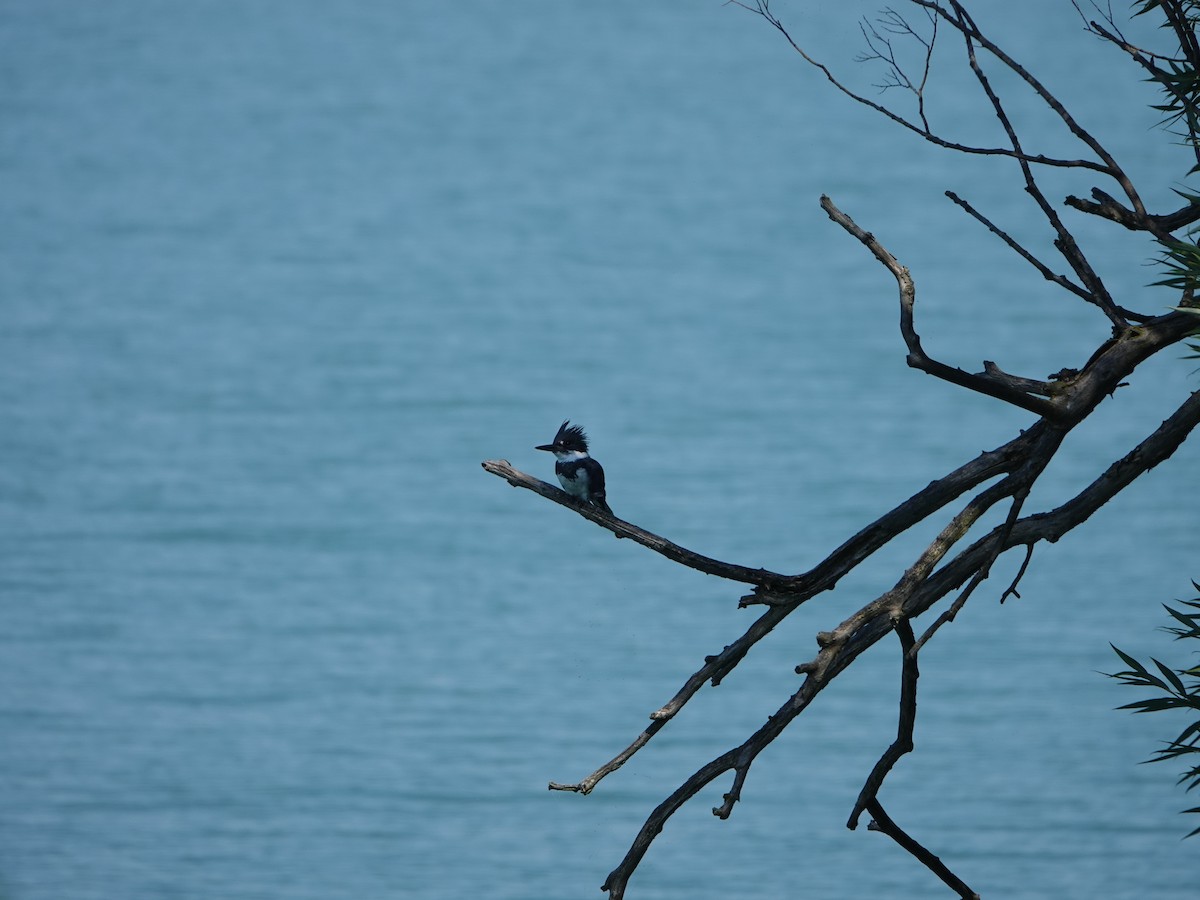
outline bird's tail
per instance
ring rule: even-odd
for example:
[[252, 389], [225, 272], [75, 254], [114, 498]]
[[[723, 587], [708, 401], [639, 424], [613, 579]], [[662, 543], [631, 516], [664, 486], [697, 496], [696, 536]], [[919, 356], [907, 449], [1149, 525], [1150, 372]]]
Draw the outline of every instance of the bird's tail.
[[592, 498], [592, 502], [610, 516], [615, 516], [615, 515], [607, 503], [605, 495], [599, 495]]

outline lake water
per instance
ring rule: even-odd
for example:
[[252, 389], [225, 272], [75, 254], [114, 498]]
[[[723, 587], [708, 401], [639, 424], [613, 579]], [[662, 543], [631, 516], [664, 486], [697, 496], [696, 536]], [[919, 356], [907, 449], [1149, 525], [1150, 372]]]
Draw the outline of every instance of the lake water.
[[[709, 556], [802, 572], [860, 527], [952, 467], [1013, 436], [1030, 418], [905, 368], [891, 277], [817, 208], [825, 192], [914, 270], [927, 349], [972, 371], [986, 358], [1032, 377], [1082, 362], [1107, 331], [1102, 317], [1052, 290], [941, 196], [954, 188], [1023, 239], [1046, 237], [1011, 165], [947, 157], [836, 95], [763, 21], [722, 3], [192, 2], [7, 0], [0, 8], [0, 553], [0, 897], [11, 900], [594, 897], [649, 811], [697, 767], [745, 738], [799, 684], [792, 667], [815, 654], [813, 635], [891, 585], [931, 532], [908, 536], [788, 620], [718, 689], [707, 689], [638, 756], [588, 797], [547, 792], [547, 781], [577, 781], [621, 749], [699, 665], [749, 625], [739, 586], [685, 571], [479, 469], [495, 456], [550, 479], [552, 461], [533, 451], [567, 417], [588, 426], [617, 514]], [[1020, 560], [1010, 558], [924, 653], [918, 750], [899, 765], [881, 797], [891, 813], [987, 898], [1194, 898], [1198, 850], [1172, 768], [1138, 766], [1177, 725], [1111, 710], [1134, 697], [1097, 673], [1120, 667], [1107, 644], [1180, 662], [1159, 603], [1189, 594], [1196, 567], [1196, 441], [1056, 546], [1040, 546], [1017, 600], [996, 604]], [[756, 764], [730, 821], [709, 815], [729, 781], [721, 778], [670, 823], [631, 883], [631, 898], [949, 896], [885, 837], [842, 827], [864, 777], [895, 731], [897, 653], [887, 641], [841, 678]], [[1170, 209], [1188, 163], [1155, 126], [1141, 74], [1082, 35], [1069, 5], [1022, 0], [995, 27], [1140, 178], [1155, 209]], [[1146, 434], [1198, 385], [1193, 363], [1166, 352], [1070, 440], [1032, 502], [1043, 508], [1072, 495]], [[1148, 288], [1150, 246], [1114, 229], [1079, 223], [1122, 302], [1155, 312], [1172, 300]], [[798, 37], [865, 84], [853, 3], [779, 6]], [[971, 82], [950, 64], [934, 72], [935, 121], [973, 135]], [[1091, 181], [1063, 179], [1051, 194], [1087, 193]]]

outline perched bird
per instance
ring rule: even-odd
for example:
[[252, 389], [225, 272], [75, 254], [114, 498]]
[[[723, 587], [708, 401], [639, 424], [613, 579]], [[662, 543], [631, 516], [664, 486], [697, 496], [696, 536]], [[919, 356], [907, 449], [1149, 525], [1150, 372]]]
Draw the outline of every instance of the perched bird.
[[587, 438], [583, 428], [564, 420], [551, 444], [539, 445], [534, 449], [552, 452], [556, 458], [555, 471], [565, 491], [573, 496], [598, 507], [610, 515], [614, 515], [606, 501], [604, 472], [600, 464], [589, 455]]

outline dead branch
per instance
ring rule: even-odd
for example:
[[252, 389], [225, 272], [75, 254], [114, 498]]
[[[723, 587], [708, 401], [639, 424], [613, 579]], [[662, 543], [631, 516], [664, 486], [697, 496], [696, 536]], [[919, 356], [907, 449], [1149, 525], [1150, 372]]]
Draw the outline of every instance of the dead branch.
[[[985, 48], [1008, 68], [1028, 83], [1045, 103], [1060, 116], [1074, 135], [1082, 141], [1105, 162], [1108, 174], [1125, 188], [1132, 201], [1141, 209], [1141, 202], [1127, 177], [1103, 147], [1070, 116], [1060, 102], [1022, 67], [979, 32], [969, 15], [957, 0], [949, 0], [955, 14], [951, 21], [964, 37], [968, 64], [989, 101], [1014, 150], [1021, 153], [1021, 141], [1001, 100], [992, 87], [978, 60], [975, 50], [976, 43]], [[1056, 235], [1054, 244], [1086, 288], [1085, 299], [1100, 308], [1118, 330], [1127, 325], [1102, 281], [1038, 184], [1028, 161], [1018, 158], [1027, 193], [1032, 197]], [[946, 16], [939, 4], [921, 0], [912, 0], [919, 4], [934, 7]]]
[[928, 868], [964, 900], [980, 900], [979, 895], [957, 876], [934, 854], [910, 836], [891, 819], [877, 799], [872, 799], [867, 806], [867, 811], [873, 816], [868, 830], [876, 830], [888, 835], [915, 858]]
[[853, 101], [869, 108], [935, 146], [970, 155], [992, 156], [1010, 158], [1052, 168], [1084, 169], [1107, 175], [1111, 174], [1105, 164], [1085, 158], [1070, 159], [1047, 156], [1043, 154], [1029, 154], [1004, 147], [988, 147], [966, 144], [947, 138], [854, 91], [835, 76], [829, 67], [812, 56], [799, 45], [772, 11], [769, 0], [756, 0], [752, 3], [728, 0], [732, 4], [761, 16], [780, 33], [798, 55], [808, 64], [819, 70], [835, 89]]
[[875, 800], [884, 780], [903, 755], [914, 750], [914, 731], [916, 719], [917, 685], [919, 676], [918, 653], [911, 624], [905, 619], [898, 619], [894, 627], [900, 641], [902, 662], [900, 710], [896, 739], [883, 754], [868, 777], [850, 815], [846, 826], [852, 830], [856, 828], [861, 814]]
[[1057, 415], [1055, 404], [1048, 398], [1052, 392], [1049, 384], [1028, 379], [1014, 379], [993, 366], [981, 373], [971, 374], [933, 359], [924, 351], [914, 325], [915, 285], [907, 267], [900, 264], [891, 253], [886, 250], [873, 235], [860, 228], [851, 218], [839, 210], [827, 196], [821, 196], [821, 205], [831, 219], [863, 243], [872, 253], [895, 277], [899, 287], [901, 312], [900, 329], [909, 352], [907, 358], [908, 365], [946, 381], [1005, 401], [1050, 419]]
[[[864, 29], [871, 58], [890, 67], [894, 84], [917, 96], [919, 124], [852, 92], [793, 40], [765, 1], [733, 2], [762, 16], [838, 90], [937, 145], [962, 152], [1011, 158], [1020, 166], [1026, 190], [1053, 231], [1055, 245], [1075, 277], [1058, 274], [971, 205], [949, 191], [947, 195], [1047, 279], [1101, 309], [1113, 325], [1113, 333], [1080, 368], [1066, 368], [1045, 380], [1008, 374], [988, 360], [980, 373], [969, 373], [931, 358], [923, 349], [915, 324], [915, 284], [909, 271], [875, 238], [823, 196], [820, 204], [832, 220], [867, 247], [898, 283], [901, 329], [909, 365], [949, 383], [993, 397], [1037, 415], [1037, 421], [1013, 439], [948, 473], [871, 523], [806, 572], [788, 575], [705, 557], [592, 507], [498, 459], [482, 463], [487, 471], [571, 509], [595, 523], [690, 568], [754, 587], [738, 604], [767, 606], [739, 638], [705, 660], [666, 704], [650, 714], [650, 723], [618, 754], [577, 783], [550, 783], [550, 789], [587, 794], [648, 744], [706, 683], [718, 686], [765, 636], [801, 605], [834, 586], [872, 554], [917, 524], [945, 510], [945, 525], [889, 589], [830, 629], [816, 633], [817, 654], [794, 668], [804, 680], [765, 723], [742, 742], [696, 770], [650, 813], [626, 854], [603, 884], [611, 899], [623, 897], [630, 878], [669, 819], [695, 795], [728, 771], [734, 775], [714, 815], [723, 819], [733, 814], [756, 758], [850, 665], [893, 630], [901, 643], [900, 706], [896, 737], [869, 772], [846, 824], [854, 829], [864, 811], [872, 815], [870, 830], [883, 831], [963, 898], [978, 896], [936, 856], [901, 829], [880, 805], [879, 792], [900, 759], [914, 748], [919, 652], [964, 608], [1004, 553], [1019, 546], [1026, 550], [1020, 569], [1000, 600], [1013, 596], [1038, 544], [1051, 543], [1078, 526], [1143, 473], [1171, 456], [1200, 423], [1200, 392], [1192, 393], [1158, 428], [1071, 499], [1051, 510], [1026, 514], [1029, 493], [1072, 430], [1118, 389], [1143, 361], [1190, 335], [1195, 317], [1179, 312], [1149, 317], [1118, 306], [1039, 185], [1035, 165], [1100, 172], [1120, 185], [1124, 203], [1095, 187], [1092, 202], [1067, 197], [1068, 206], [1158, 238], [1200, 220], [1200, 203], [1166, 215], [1150, 215], [1119, 164], [1040, 82], [980, 31], [959, 0], [911, 0], [936, 25], [946, 23], [963, 37], [967, 64], [1007, 137], [1009, 148], [970, 147], [932, 133], [923, 98], [933, 47], [894, 12], [885, 12], [881, 27]], [[1020, 79], [1096, 159], [1050, 158], [1028, 152], [982, 64], [979, 51]], [[1178, 0], [1163, 0], [1164, 14], [1180, 39], [1182, 58], [1200, 67], [1200, 45], [1187, 22], [1170, 18], [1185, 10]], [[918, 83], [903, 73], [890, 36], [914, 39], [925, 49], [925, 70]], [[1151, 69], [1170, 60], [1129, 47], [1115, 27], [1092, 29]], [[979, 537], [971, 537], [983, 516], [999, 504], [1008, 504], [1004, 522]], [[934, 618], [917, 639], [912, 623], [927, 613]]]
[[[833, 630], [818, 634], [819, 654], [796, 669], [806, 676], [801, 686], [758, 731], [739, 746], [725, 752], [698, 770], [650, 814], [621, 863], [608, 877], [603, 889], [610, 891], [610, 900], [623, 897], [628, 880], [669, 818], [693, 796], [727, 771], [735, 771], [735, 781], [714, 814], [726, 819], [738, 799], [752, 763], [837, 675], [902, 621], [910, 620], [930, 610], [940, 599], [961, 586], [1008, 548], [1056, 540], [1077, 526], [1141, 474], [1169, 457], [1200, 423], [1200, 391], [1192, 394], [1160, 427], [1077, 496], [1053, 510], [1001, 525], [936, 570], [933, 565], [943, 557], [957, 528], [950, 524], [907, 572], [896, 587], [860, 609]], [[1044, 461], [1035, 453], [1030, 463], [1044, 467]], [[865, 809], [874, 815], [874, 801], [865, 804]], [[1041, 446], [1043, 454], [1051, 447]]]
[[1114, 222], [1129, 230], [1147, 232], [1160, 240], [1168, 239], [1172, 233], [1200, 221], [1200, 203], [1189, 203], [1173, 213], [1155, 215], [1139, 213], [1120, 204], [1115, 198], [1098, 188], [1091, 188], [1094, 202], [1070, 195], [1063, 201], [1076, 210]]
[[776, 585], [788, 583], [791, 578], [760, 568], [752, 568], [728, 563], [698, 554], [657, 535], [608, 514], [593, 505], [581, 503], [559, 488], [516, 469], [506, 460], [488, 460], [480, 463], [485, 470], [506, 480], [510, 485], [527, 489], [570, 509], [621, 537], [630, 539], [678, 563], [707, 574], [768, 589]]
[[[754, 760], [838, 674], [902, 620], [906, 623], [970, 580], [972, 584], [955, 605], [913, 645], [917, 652], [941, 625], [952, 619], [1001, 554], [1015, 545], [1030, 548], [1042, 540], [1053, 541], [1080, 523], [1140, 474], [1171, 455], [1200, 419], [1200, 393], [1193, 394], [1173, 417], [1075, 499], [1052, 512], [1016, 520], [1024, 495], [1052, 458], [1065, 435], [1148, 356], [1182, 339], [1194, 326], [1193, 318], [1181, 313], [1169, 313], [1107, 342], [1054, 398], [1057, 422], [1045, 418], [1009, 443], [982, 455], [937, 481], [867, 527], [807, 573], [788, 576], [709, 559], [576, 501], [555, 487], [518, 471], [503, 461], [486, 461], [483, 468], [519, 487], [525, 487], [682, 564], [756, 586], [756, 591], [740, 603], [766, 603], [769, 608], [738, 640], [707, 660], [668, 703], [651, 715], [651, 723], [622, 752], [577, 784], [550, 783], [551, 789], [587, 793], [645, 746], [708, 680], [717, 685], [763, 637], [806, 600], [833, 587], [841, 577], [886, 543], [971, 489], [998, 475], [1006, 476], [967, 503], [892, 589], [828, 632], [818, 635], [818, 657], [796, 668], [806, 678], [802, 686], [759, 731], [742, 744], [699, 769], [650, 815], [623, 861], [605, 882], [612, 898], [622, 897], [629, 878], [668, 818], [701, 789], [728, 770], [735, 773], [735, 781], [714, 813], [725, 819], [733, 810]], [[988, 509], [1007, 496], [1015, 499], [1006, 523], [938, 569], [937, 565]], [[893, 273], [904, 270], [882, 246], [823, 197], [822, 205], [853, 226], [846, 229], [864, 242]]]
[[1087, 302], [1091, 302], [1091, 293], [1065, 276], [1055, 273], [1009, 235], [957, 194], [949, 190], [944, 193], [949, 199], [986, 227], [989, 231], [1033, 266], [1047, 280], [1064, 288]]
[[[1028, 85], [1038, 98], [1059, 117], [1071, 134], [1091, 150], [1101, 162], [1106, 173], [1121, 186], [1134, 208], [1144, 213], [1142, 202], [1133, 184], [1115, 159], [1091, 133], [1082, 127], [1059, 100], [1034, 76], [981, 31], [959, 0], [948, 0], [949, 9], [942, 7], [938, 0], [909, 0], [915, 4], [924, 8], [944, 19], [960, 31], [970, 48], [977, 44]], [[1012, 141], [1016, 134], [1010, 130], [1010, 123], [1006, 123], [1005, 128]], [[987, 90], [990, 98], [995, 96], [989, 86]]]

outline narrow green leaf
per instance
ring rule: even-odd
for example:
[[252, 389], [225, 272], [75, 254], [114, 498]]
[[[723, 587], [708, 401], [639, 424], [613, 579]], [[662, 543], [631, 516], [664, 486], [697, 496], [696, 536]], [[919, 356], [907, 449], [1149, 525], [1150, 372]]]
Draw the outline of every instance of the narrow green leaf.
[[1147, 671], [1140, 662], [1114, 645], [1110, 644], [1112, 648], [1130, 668], [1131, 672], [1136, 673], [1147, 678], [1151, 677]]
[[[1180, 733], [1173, 743], [1181, 745], [1187, 743], [1188, 738], [1193, 736], [1200, 737], [1200, 720], [1190, 724]], [[1195, 752], [1200, 752], [1200, 748], [1195, 748]]]
[[1188, 635], [1181, 634], [1177, 631], [1172, 630], [1172, 633], [1178, 634], [1181, 637], [1190, 635], [1195, 632], [1195, 636], [1200, 636], [1200, 614], [1188, 614], [1184, 613], [1164, 604], [1164, 608], [1174, 619], [1182, 624], [1187, 631]]
[[1158, 660], [1152, 658], [1152, 661], [1174, 689], [1176, 694], [1182, 696], [1186, 696], [1187, 690], [1182, 681], [1175, 671]]
[[1156, 711], [1179, 708], [1182, 704], [1174, 698], [1153, 698], [1128, 704], [1118, 707], [1118, 709], [1131, 709], [1138, 713], [1142, 713]]

